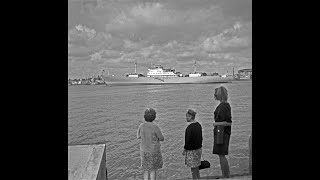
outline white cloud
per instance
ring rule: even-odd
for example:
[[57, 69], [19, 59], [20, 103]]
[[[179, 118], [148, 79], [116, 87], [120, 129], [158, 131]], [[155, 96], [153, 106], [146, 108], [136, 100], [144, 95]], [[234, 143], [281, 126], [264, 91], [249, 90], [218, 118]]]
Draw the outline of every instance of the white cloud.
[[173, 39], [184, 39], [188, 38], [193, 41], [193, 37], [198, 36], [204, 31], [212, 30], [220, 26], [220, 24], [224, 22], [221, 8], [217, 6], [211, 5], [207, 7], [203, 7], [191, 8], [187, 11], [183, 9], [177, 9], [170, 7], [167, 2], [163, 4], [159, 3], [136, 4], [133, 6], [128, 5], [115, 12], [111, 21], [105, 23], [105, 27], [107, 32], [119, 33], [126, 34], [126, 36], [131, 36], [131, 34], [135, 34], [137, 36], [144, 37], [151, 41], [159, 41], [161, 42]]
[[142, 21], [148, 24], [163, 25], [171, 24], [174, 20], [174, 19], [166, 9], [164, 9], [164, 7], [162, 4], [158, 3], [150, 3], [143, 5], [141, 4], [133, 7], [130, 12], [131, 17], [139, 21]]
[[103, 59], [104, 58], [109, 58], [107, 59], [111, 58], [114, 58], [122, 56], [124, 54], [120, 51], [113, 50], [109, 50], [105, 49], [102, 54]]
[[142, 55], [144, 56], [142, 57], [147, 57], [151, 55], [155, 48], [154, 44], [153, 46], [152, 44], [151, 46], [141, 49], [139, 53]]
[[124, 41], [124, 48], [128, 49], [129, 50], [137, 50], [141, 48], [145, 45], [145, 42], [140, 41], [136, 42], [126, 39]]
[[240, 29], [242, 26], [240, 22], [236, 22], [234, 26], [232, 27], [236, 30], [240, 30]]
[[97, 52], [91, 55], [90, 54], [91, 60], [91, 61], [100, 60], [101, 60], [102, 56], [101, 58], [101, 54], [105, 51], [99, 51], [101, 52]]
[[237, 34], [240, 34], [242, 25], [240, 22], [236, 22], [233, 26], [233, 27], [226, 29], [221, 33], [217, 35], [210, 37], [206, 38], [203, 42], [203, 47], [206, 52], [210, 53], [234, 50], [249, 46], [251, 42], [250, 36], [246, 36], [242, 35], [241, 37], [238, 37]]
[[89, 39], [93, 38], [96, 34], [96, 31], [93, 29], [88, 28], [80, 24], [76, 26], [75, 25], [75, 29], [79, 32], [74, 31], [72, 32], [73, 31], [69, 32], [72, 33], [77, 34], [81, 36], [85, 36], [89, 38]]
[[188, 52], [183, 52], [179, 54], [177, 54], [177, 57], [188, 57], [196, 55], [195, 54], [195, 52], [190, 52], [186, 51]]

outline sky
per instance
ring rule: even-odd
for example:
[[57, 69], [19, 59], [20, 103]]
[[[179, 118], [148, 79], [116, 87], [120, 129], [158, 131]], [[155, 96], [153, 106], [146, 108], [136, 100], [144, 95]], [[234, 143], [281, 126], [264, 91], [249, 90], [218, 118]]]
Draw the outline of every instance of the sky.
[[68, 0], [68, 78], [82, 78], [96, 76], [108, 72], [115, 75], [121, 75], [135, 72], [134, 66], [137, 62], [137, 73], [145, 73], [152, 65], [159, 64], [166, 68], [173, 68], [184, 74], [193, 72], [195, 60], [197, 63], [197, 71], [209, 73], [216, 72], [220, 74], [232, 74], [233, 67], [236, 73], [239, 69], [252, 68], [252, 0]]

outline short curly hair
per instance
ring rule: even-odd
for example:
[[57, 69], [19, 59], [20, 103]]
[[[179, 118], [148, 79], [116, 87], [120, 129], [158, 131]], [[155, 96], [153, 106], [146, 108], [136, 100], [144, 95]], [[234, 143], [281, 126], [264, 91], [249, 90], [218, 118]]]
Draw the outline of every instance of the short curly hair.
[[194, 110], [190, 109], [189, 108], [187, 114], [188, 114], [193, 118], [191, 119], [195, 119], [196, 113]]
[[154, 121], [156, 117], [156, 111], [152, 108], [148, 108], [145, 110], [145, 114], [144, 115], [145, 121], [150, 122]]

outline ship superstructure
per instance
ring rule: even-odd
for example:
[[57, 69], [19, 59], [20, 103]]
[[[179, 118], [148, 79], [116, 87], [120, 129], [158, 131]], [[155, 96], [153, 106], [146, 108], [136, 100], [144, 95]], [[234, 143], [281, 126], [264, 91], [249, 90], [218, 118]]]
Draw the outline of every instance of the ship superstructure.
[[148, 69], [147, 77], [159, 78], [164, 77], [178, 77], [179, 75], [175, 73], [175, 70], [173, 69], [165, 69], [160, 65], [155, 65], [154, 68], [152, 68]]

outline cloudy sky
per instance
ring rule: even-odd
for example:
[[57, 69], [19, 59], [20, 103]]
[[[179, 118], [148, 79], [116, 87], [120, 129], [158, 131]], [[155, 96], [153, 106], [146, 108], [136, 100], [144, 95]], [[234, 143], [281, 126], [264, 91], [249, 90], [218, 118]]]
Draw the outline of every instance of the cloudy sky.
[[78, 78], [102, 74], [102, 69], [111, 74], [120, 75], [130, 72], [134, 72], [134, 63], [137, 63], [137, 73], [146, 73], [151, 64], [160, 64], [167, 68], [173, 68], [183, 73], [188, 73], [193, 71], [195, 61], [199, 62], [196, 70], [209, 73], [216, 72], [223, 74], [227, 73], [232, 74], [232, 69], [252, 68], [252, 0], [68, 0], [68, 70], [69, 78]]

